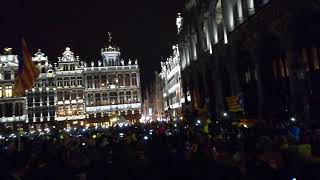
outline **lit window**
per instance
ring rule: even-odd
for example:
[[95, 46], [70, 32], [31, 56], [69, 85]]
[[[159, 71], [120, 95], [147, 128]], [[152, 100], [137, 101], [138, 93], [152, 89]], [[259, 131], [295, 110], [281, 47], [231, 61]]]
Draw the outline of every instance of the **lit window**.
[[93, 77], [89, 76], [87, 78], [87, 88], [92, 88], [93, 87], [92, 82], [92, 78]]
[[125, 74], [125, 84], [126, 86], [130, 86], [130, 74]]
[[78, 86], [82, 86], [82, 77], [77, 77], [77, 84]]
[[139, 92], [135, 91], [133, 93], [133, 102], [136, 103], [138, 102], [138, 93]]
[[6, 86], [5, 89], [5, 97], [12, 97], [12, 86]]
[[136, 73], [133, 73], [132, 75], [131, 73], [132, 83], [133, 86], [137, 86], [137, 77]]
[[99, 76], [94, 76], [95, 89], [96, 88], [100, 88], [100, 81]]
[[0, 98], [4, 97], [3, 96], [3, 94], [2, 90], [3, 90], [1, 86], [0, 88]]
[[120, 104], [124, 104], [125, 102], [125, 96], [124, 92], [120, 92], [119, 94], [120, 98]]
[[106, 93], [102, 93], [102, 105], [107, 105], [108, 103], [108, 94]]
[[131, 98], [131, 91], [127, 91], [126, 93], [126, 97], [127, 103], [131, 103], [132, 99]]
[[117, 92], [110, 92], [110, 100], [112, 104], [117, 104], [118, 102]]

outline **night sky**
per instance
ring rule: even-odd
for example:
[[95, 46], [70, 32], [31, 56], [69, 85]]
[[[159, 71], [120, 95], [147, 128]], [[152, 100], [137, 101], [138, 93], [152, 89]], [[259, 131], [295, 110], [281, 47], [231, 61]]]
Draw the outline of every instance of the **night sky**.
[[155, 69], [159, 69], [161, 57], [165, 58], [171, 55], [171, 46], [175, 43], [176, 37], [176, 30], [175, 19], [177, 14], [183, 7], [183, 0], [92, 0], [88, 1], [78, 0], [8, 0], [1, 2], [0, 21], [0, 44], [1, 52], [4, 47], [13, 47], [14, 53], [18, 53], [18, 48], [20, 44], [19, 37], [24, 36], [33, 55], [39, 47], [48, 56], [50, 61], [56, 61], [58, 56], [63, 52], [66, 46], [70, 46], [72, 51], [79, 55], [81, 60], [88, 61], [100, 59], [100, 54], [101, 48], [105, 46], [107, 42], [107, 32], [110, 31], [113, 35], [113, 42], [121, 48], [122, 58], [126, 59], [130, 58], [133, 59], [138, 58], [140, 62], [143, 86], [149, 83]]

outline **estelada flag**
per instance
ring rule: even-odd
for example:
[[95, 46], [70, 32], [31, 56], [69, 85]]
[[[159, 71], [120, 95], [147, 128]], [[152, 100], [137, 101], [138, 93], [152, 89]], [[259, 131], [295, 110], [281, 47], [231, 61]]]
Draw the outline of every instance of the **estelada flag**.
[[32, 61], [32, 58], [30, 53], [27, 47], [25, 40], [22, 38], [21, 42], [21, 46], [23, 57], [24, 58], [19, 58], [19, 65], [17, 74], [15, 80], [13, 91], [13, 95], [16, 96], [24, 96], [26, 90], [32, 88], [33, 84], [40, 74], [38, 69]]

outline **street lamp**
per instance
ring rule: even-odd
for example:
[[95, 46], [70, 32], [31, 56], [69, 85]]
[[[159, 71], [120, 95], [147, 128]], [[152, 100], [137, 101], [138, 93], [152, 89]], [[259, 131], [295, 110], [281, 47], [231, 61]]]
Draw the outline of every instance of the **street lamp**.
[[227, 117], [228, 115], [225, 111], [223, 114], [223, 117]]

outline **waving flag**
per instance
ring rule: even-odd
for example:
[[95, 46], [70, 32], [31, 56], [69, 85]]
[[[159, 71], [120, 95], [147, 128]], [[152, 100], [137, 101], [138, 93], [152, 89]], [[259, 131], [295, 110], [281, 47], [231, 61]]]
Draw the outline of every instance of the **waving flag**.
[[228, 97], [226, 99], [227, 105], [230, 112], [239, 112], [244, 111], [244, 109], [243, 94], [241, 93], [237, 94], [239, 95]]
[[38, 78], [39, 74], [39, 71], [37, 67], [33, 64], [31, 55], [27, 47], [25, 40], [22, 37], [22, 41], [21, 48], [22, 46], [23, 59], [19, 58], [19, 66], [17, 74], [15, 79], [14, 88], [13, 90], [14, 96], [24, 96], [26, 90], [32, 88], [34, 81]]

